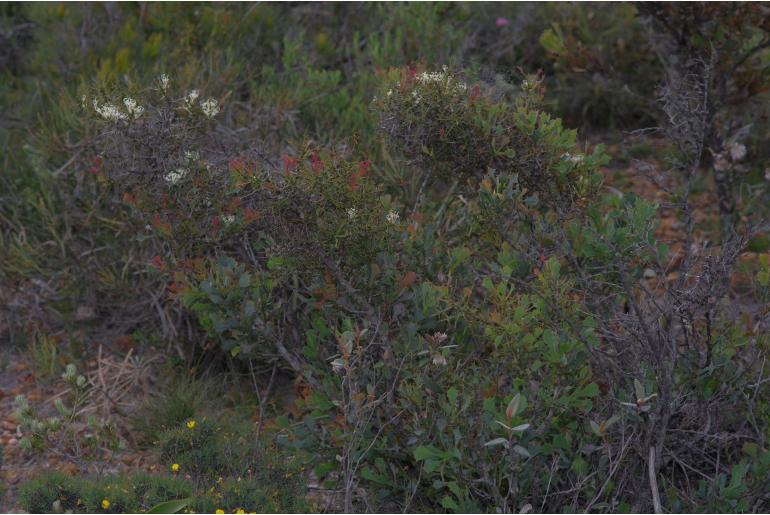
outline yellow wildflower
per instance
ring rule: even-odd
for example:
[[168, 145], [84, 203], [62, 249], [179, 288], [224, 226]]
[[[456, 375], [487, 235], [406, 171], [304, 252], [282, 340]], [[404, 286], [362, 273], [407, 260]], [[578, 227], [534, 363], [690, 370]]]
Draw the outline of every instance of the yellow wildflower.
[[194, 429], [196, 425], [196, 424], [195, 420], [188, 420], [186, 424], [188, 429]]
[[241, 508], [240, 508], [236, 510], [236, 514], [240, 515], [244, 515], [246, 511]]
[[225, 513], [223, 509], [216, 509], [215, 513], [218, 515], [221, 515]]
[[109, 509], [110, 505], [110, 501], [107, 499], [103, 499], [101, 503], [101, 507], [105, 510]]
[[178, 463], [173, 463], [175, 464], [172, 464], [171, 468], [173, 472], [178, 472], [180, 467]]

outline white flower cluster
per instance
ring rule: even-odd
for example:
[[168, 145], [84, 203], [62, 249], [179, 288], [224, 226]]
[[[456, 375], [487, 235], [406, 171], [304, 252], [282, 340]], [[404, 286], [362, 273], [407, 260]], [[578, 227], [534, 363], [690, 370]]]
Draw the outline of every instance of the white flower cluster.
[[123, 102], [130, 117], [134, 119], [138, 118], [144, 111], [144, 107], [138, 105], [136, 100], [130, 97], [124, 97]]
[[200, 159], [200, 153], [197, 151], [186, 151], [185, 150], [184, 155], [185, 160], [189, 163], [195, 163], [199, 161]]
[[562, 158], [561, 159], [570, 161], [573, 164], [577, 165], [582, 163], [585, 157], [581, 154], [573, 155], [569, 153], [565, 153], [560, 156]]
[[[106, 120], [114, 122], [131, 119], [136, 119], [143, 114], [145, 108], [137, 104], [136, 100], [130, 97], [126, 97], [122, 100], [127, 112], [124, 112], [117, 106], [111, 103], [100, 104], [95, 98], [92, 102], [93, 107], [97, 114]], [[82, 105], [85, 105], [87, 99], [84, 94], [81, 98]]]
[[218, 114], [220, 110], [217, 99], [210, 98], [200, 103], [200, 105], [202, 110], [205, 116], [212, 118]]
[[456, 91], [457, 92], [463, 92], [467, 90], [467, 85], [461, 81], [456, 80], [448, 71], [447, 66], [443, 66], [442, 71], [430, 72], [423, 72], [416, 76], [416, 80], [422, 85], [433, 84], [445, 85], [447, 89]]
[[352, 207], [347, 209], [347, 215], [350, 220], [354, 220], [356, 218], [357, 214], [357, 209]]
[[107, 103], [100, 105], [95, 98], [93, 101], [93, 107], [96, 112], [103, 118], [109, 121], [117, 122], [121, 120], [125, 120], [129, 117], [124, 113], [116, 106], [110, 103]]
[[386, 220], [391, 224], [398, 224], [400, 220], [400, 216], [399, 215], [396, 211], [392, 210], [388, 212], [386, 216]]
[[177, 169], [170, 172], [166, 174], [164, 178], [169, 184], [174, 185], [184, 178], [189, 172], [189, 170], [185, 168], [181, 167]]
[[728, 150], [732, 161], [735, 162], [739, 161], [745, 158], [747, 154], [747, 150], [746, 146], [741, 143], [735, 142], [729, 146]]
[[[204, 115], [209, 118], [212, 118], [220, 112], [219, 102], [211, 97], [200, 102], [199, 105]], [[199, 90], [196, 89], [189, 91], [185, 98], [185, 102], [188, 109], [193, 107], [200, 96]]]
[[220, 218], [225, 226], [230, 225], [235, 222], [236, 219], [234, 215], [224, 215]]
[[158, 80], [161, 86], [161, 89], [164, 93], [167, 92], [170, 83], [170, 79], [168, 75], [164, 73], [159, 76]]
[[185, 101], [188, 107], [192, 107], [197, 99], [199, 98], [200, 94], [199, 90], [196, 89], [189, 91], [185, 98]]

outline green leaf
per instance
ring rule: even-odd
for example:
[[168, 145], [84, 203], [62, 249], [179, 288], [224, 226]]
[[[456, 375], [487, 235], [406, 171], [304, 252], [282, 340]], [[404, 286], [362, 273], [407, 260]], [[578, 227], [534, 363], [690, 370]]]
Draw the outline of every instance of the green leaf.
[[583, 477], [587, 473], [588, 469], [588, 464], [582, 457], [578, 456], [572, 461], [571, 468], [579, 477]]
[[756, 458], [758, 451], [758, 445], [755, 443], [749, 442], [745, 442], [742, 448], [743, 452], [753, 458]]
[[582, 396], [591, 398], [596, 397], [599, 393], [599, 386], [595, 383], [590, 383], [583, 388], [581, 392]]
[[274, 270], [279, 269], [283, 267], [285, 263], [285, 259], [281, 256], [273, 256], [268, 260], [267, 265], [268, 270]]
[[454, 387], [451, 387], [447, 392], [447, 397], [450, 403], [454, 406], [459, 394], [458, 390]]
[[416, 460], [420, 461], [424, 460], [441, 458], [443, 454], [440, 450], [433, 446], [418, 446], [414, 451], [414, 456]]
[[331, 472], [338, 468], [337, 462], [322, 462], [315, 466], [313, 470], [316, 476], [321, 480], [327, 476]]
[[519, 445], [515, 445], [512, 450], [524, 458], [529, 458], [531, 457], [531, 453], [525, 448]]
[[149, 514], [172, 514], [177, 513], [189, 505], [194, 500], [191, 498], [186, 498], [184, 499], [172, 500], [159, 503], [146, 512]]
[[441, 506], [446, 509], [451, 509], [449, 510], [457, 511], [459, 508], [456, 502], [447, 495], [446, 495], [442, 498], [441, 502]]

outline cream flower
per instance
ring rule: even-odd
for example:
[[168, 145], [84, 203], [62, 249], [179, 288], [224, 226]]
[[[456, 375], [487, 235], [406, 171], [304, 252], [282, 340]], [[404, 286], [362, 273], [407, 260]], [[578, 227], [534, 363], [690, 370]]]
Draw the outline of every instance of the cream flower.
[[166, 174], [164, 178], [169, 184], [174, 185], [184, 178], [189, 172], [189, 170], [181, 167], [177, 169]]
[[127, 115], [121, 111], [118, 107], [112, 104], [108, 103], [99, 105], [98, 101], [94, 99], [93, 104], [94, 110], [103, 118], [107, 120], [115, 122], [127, 119]]
[[200, 106], [205, 116], [212, 118], [218, 114], [220, 110], [217, 99], [210, 98], [201, 102]]
[[158, 80], [161, 86], [162, 92], [166, 92], [170, 83], [170, 79], [168, 75], [164, 73], [159, 76]]
[[144, 107], [138, 105], [136, 100], [130, 97], [126, 97], [122, 100], [130, 116], [135, 119], [139, 117], [144, 111]]
[[200, 91], [196, 89], [189, 91], [185, 98], [185, 102], [187, 103], [188, 107], [191, 107], [199, 97], [200, 95]]

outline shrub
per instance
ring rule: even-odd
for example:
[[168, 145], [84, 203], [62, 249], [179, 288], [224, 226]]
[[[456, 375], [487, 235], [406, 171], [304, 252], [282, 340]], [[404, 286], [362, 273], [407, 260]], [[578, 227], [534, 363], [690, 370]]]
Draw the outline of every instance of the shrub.
[[[711, 165], [719, 203], [723, 239], [731, 239], [739, 221], [735, 213], [739, 195], [749, 208], [760, 194], [747, 194], [747, 168], [742, 161], [751, 160], [759, 148], [746, 148], [747, 141], [761, 139], [767, 130], [766, 90], [759, 84], [766, 84], [768, 77], [766, 61], [769, 52], [770, 32], [765, 11], [756, 5], [745, 3], [734, 9], [721, 4], [670, 5], [659, 3], [639, 4], [639, 9], [655, 30], [652, 43], [666, 72], [662, 96], [669, 106], [682, 104], [676, 115], [684, 117], [677, 120], [678, 140], [700, 142], [698, 157]], [[665, 115], [672, 117], [670, 108]]]
[[557, 112], [571, 124], [586, 127], [608, 128], [621, 127], [645, 127], [655, 123], [655, 92], [662, 78], [662, 70], [647, 40], [644, 24], [640, 22], [637, 10], [632, 3], [603, 4], [601, 9], [578, 4], [548, 5], [543, 16], [551, 20], [551, 26], [542, 32], [538, 40], [552, 62], [553, 70], [549, 80], [551, 95], [556, 101]]
[[522, 83], [522, 92], [516, 99], [514, 107], [504, 100], [496, 100], [486, 91], [482, 93], [480, 85], [469, 86], [447, 70], [431, 72], [407, 69], [399, 71], [400, 78], [390, 83], [380, 102], [381, 126], [388, 135], [397, 142], [408, 157], [427, 163], [439, 173], [462, 182], [469, 177], [479, 180], [491, 170], [500, 174], [514, 177], [518, 184], [547, 205], [569, 205], [581, 197], [589, 195], [597, 186], [597, 179], [588, 173], [594, 165], [594, 157], [568, 153], [575, 148], [575, 132], [564, 130], [560, 121], [539, 110], [542, 106], [541, 77], [530, 77]]

